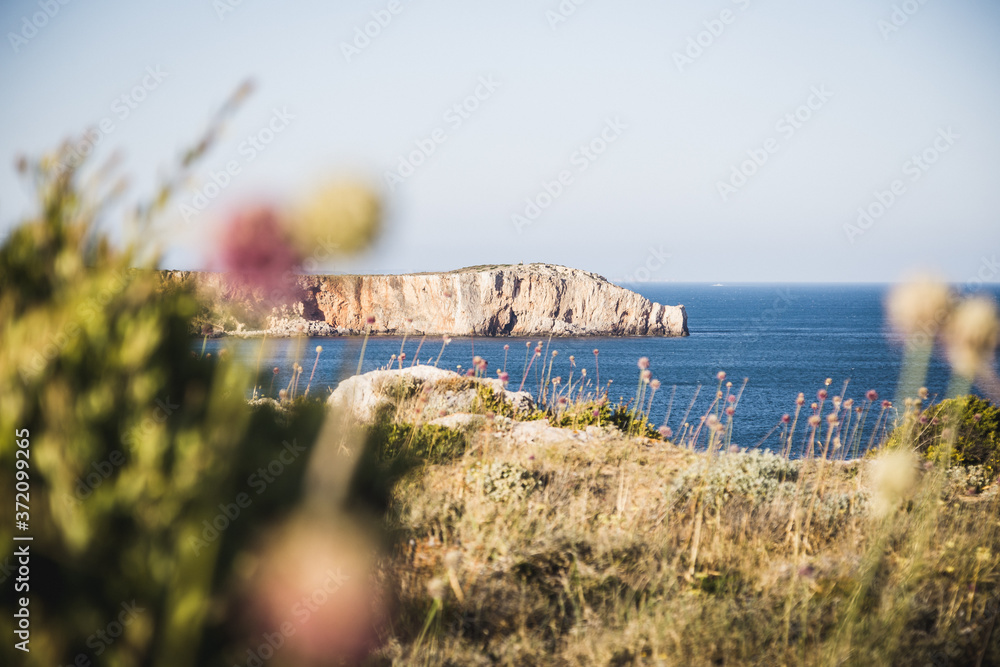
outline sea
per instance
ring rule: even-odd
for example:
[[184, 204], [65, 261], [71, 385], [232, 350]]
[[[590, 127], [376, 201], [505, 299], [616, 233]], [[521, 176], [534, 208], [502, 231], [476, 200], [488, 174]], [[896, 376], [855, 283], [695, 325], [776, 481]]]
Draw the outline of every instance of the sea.
[[[680, 433], [684, 417], [692, 424], [710, 407], [719, 386], [718, 373], [723, 371], [739, 398], [733, 417], [732, 444], [742, 448], [780, 449], [778, 424], [785, 413], [794, 414], [796, 396], [805, 393], [807, 410], [821, 389], [863, 405], [866, 392], [875, 390], [881, 399], [894, 399], [903, 364], [903, 344], [886, 323], [884, 301], [890, 286], [871, 284], [731, 284], [639, 283], [624, 285], [651, 300], [670, 305], [686, 306], [690, 336], [681, 338], [626, 337], [530, 338], [453, 337], [445, 347], [441, 336], [413, 336], [369, 337], [362, 356], [362, 337], [259, 339], [220, 338], [194, 342], [195, 349], [216, 354], [225, 347], [239, 360], [263, 371], [259, 391], [272, 396], [289, 383], [296, 359], [305, 368], [299, 387], [300, 393], [311, 376], [310, 395], [327, 395], [340, 381], [356, 372], [360, 361], [362, 372], [388, 366], [393, 355], [406, 354], [405, 366], [418, 361], [464, 372], [478, 355], [489, 363], [488, 376], [506, 368], [512, 389], [517, 389], [524, 377], [524, 388], [537, 393], [541, 359], [534, 362], [525, 378], [526, 357], [541, 342], [546, 360], [554, 360], [551, 374], [565, 387], [572, 371], [576, 387], [584, 368], [591, 389], [599, 379], [613, 401], [634, 399], [639, 377], [638, 359], [648, 357], [653, 377], [662, 383], [652, 400], [651, 421]], [[940, 350], [935, 350], [923, 385], [939, 400], [946, 394], [951, 371]], [[989, 293], [1000, 299], [1000, 287], [994, 286]]]

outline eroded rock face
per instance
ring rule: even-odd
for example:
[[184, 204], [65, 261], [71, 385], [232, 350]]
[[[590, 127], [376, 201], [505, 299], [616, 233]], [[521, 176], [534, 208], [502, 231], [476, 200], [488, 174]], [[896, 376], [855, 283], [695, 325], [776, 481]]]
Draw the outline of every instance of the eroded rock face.
[[[610, 282], [596, 274], [551, 264], [529, 264], [489, 267], [472, 267], [451, 272], [396, 275], [298, 276], [299, 300], [286, 306], [269, 320], [268, 334], [286, 335], [305, 330], [312, 334], [359, 334], [366, 330], [366, 319], [373, 316], [372, 334], [430, 334], [500, 336], [553, 336], [614, 335], [684, 336], [688, 334], [685, 307], [661, 305]], [[235, 297], [265, 303], [255, 294]], [[210, 274], [202, 274], [201, 282], [219, 281]]]
[[354, 333], [365, 331], [367, 316], [375, 317], [373, 333], [415, 332], [433, 334], [498, 336], [503, 335], [634, 335], [679, 336], [687, 335], [686, 313], [683, 306], [667, 306], [652, 302], [638, 294], [615, 285], [595, 274], [555, 265], [531, 264], [505, 267], [466, 269], [448, 273], [369, 276], [310, 276], [305, 278], [308, 297], [302, 313], [314, 313], [332, 327]]

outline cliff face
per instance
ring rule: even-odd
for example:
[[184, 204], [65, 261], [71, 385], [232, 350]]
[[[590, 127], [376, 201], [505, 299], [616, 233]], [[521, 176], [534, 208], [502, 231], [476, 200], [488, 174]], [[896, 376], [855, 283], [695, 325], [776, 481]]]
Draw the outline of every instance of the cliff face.
[[591, 335], [627, 335], [684, 336], [688, 334], [686, 313], [683, 306], [667, 306], [652, 302], [593, 273], [550, 264], [533, 264], [490, 267], [475, 267], [444, 273], [354, 276], [300, 276], [301, 298], [283, 317], [271, 318], [271, 330], [285, 330], [305, 323], [308, 333], [364, 333], [367, 317], [374, 317], [373, 334], [413, 333], [496, 336], [547, 335], [568, 336]]

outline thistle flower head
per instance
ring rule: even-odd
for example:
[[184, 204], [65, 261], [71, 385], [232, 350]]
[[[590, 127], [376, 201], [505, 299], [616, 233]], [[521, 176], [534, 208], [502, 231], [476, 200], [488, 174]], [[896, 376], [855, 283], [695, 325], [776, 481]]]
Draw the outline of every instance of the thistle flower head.
[[297, 282], [288, 278], [296, 273], [301, 266], [302, 258], [286, 226], [273, 209], [265, 207], [257, 207], [237, 213], [223, 225], [214, 263], [229, 277], [230, 289], [246, 288], [262, 290], [282, 301], [291, 301], [298, 292]]
[[827, 391], [824, 389], [822, 389], [817, 392], [817, 396], [820, 401], [821, 399], [821, 401], [826, 399], [828, 395]]
[[716, 376], [717, 378], [720, 382], [724, 381], [726, 377], [726, 373], [723, 371], [719, 371]]
[[815, 428], [821, 423], [821, 419], [819, 415], [811, 415], [808, 420], [809, 425]]
[[652, 376], [652, 372], [648, 369], [641, 371], [640, 376], [642, 381], [648, 383]]
[[638, 369], [643, 370], [648, 369], [650, 365], [650, 361], [648, 357], [641, 357], [638, 361]]
[[505, 344], [503, 348], [506, 351], [508, 351], [510, 347], [510, 345], [509, 344]]
[[786, 413], [786, 414], [783, 415], [781, 419], [782, 423], [786, 424], [790, 423], [791, 419], [790, 415]]
[[375, 322], [375, 317], [370, 315], [366, 317], [366, 324], [370, 326], [374, 324]]
[[878, 401], [878, 394], [874, 389], [866, 391], [866, 397], [868, 401], [873, 402]]
[[918, 391], [918, 397], [923, 400], [925, 400], [928, 398], [929, 394], [927, 387], [920, 387]]
[[800, 406], [804, 405], [805, 401], [804, 393], [800, 392], [797, 397], [796, 400], [796, 405]]
[[658, 431], [661, 436], [665, 439], [671, 438], [673, 434], [672, 429], [668, 426], [664, 425], [659, 427]]
[[736, 401], [736, 396], [734, 395], [730, 395], [727, 399], [728, 402], [731, 403], [735, 403]]
[[735, 409], [733, 406], [727, 406], [725, 410], [725, 414], [730, 417], [734, 415]]
[[826, 387], [827, 386], [830, 386], [832, 383], [832, 378], [826, 378], [824, 383]]
[[884, 410], [888, 409], [892, 407], [892, 405], [891, 401], [887, 400], [883, 400], [881, 404], [882, 409]]
[[503, 383], [507, 383], [509, 380], [509, 375], [508, 373], [504, 371], [505, 372], [500, 372], [499, 377], [499, 378]]
[[657, 389], [661, 386], [661, 382], [657, 379], [653, 379], [650, 383], [651, 388], [655, 390]]
[[317, 345], [315, 349], [316, 353], [319, 354], [321, 353], [323, 349], [322, 346], [318, 345]]

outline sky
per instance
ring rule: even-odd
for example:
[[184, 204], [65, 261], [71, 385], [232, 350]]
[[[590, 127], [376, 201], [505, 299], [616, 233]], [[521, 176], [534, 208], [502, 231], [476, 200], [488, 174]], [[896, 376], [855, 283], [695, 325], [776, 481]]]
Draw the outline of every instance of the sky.
[[755, 282], [887, 282], [928, 270], [955, 282], [1000, 281], [1000, 188], [996, 187], [1000, 149], [1000, 4], [990, 0], [877, 0], [805, 3], [782, 0], [716, 0], [712, 2], [387, 0], [349, 2], [216, 0], [135, 3], [107, 0], [6, 0], [0, 4], [0, 78], [7, 102], [0, 109], [0, 236], [33, 210], [32, 191], [13, 168], [18, 155], [41, 156], [66, 138], [96, 127], [93, 165], [118, 152], [132, 202], [147, 199], [239, 83], [252, 78], [256, 87], [156, 223], [155, 236], [164, 251], [162, 268], [204, 269], [212, 260], [213, 231], [236, 210], [259, 202], [290, 206], [330, 180], [361, 180], [379, 191], [386, 211], [385, 231], [374, 247], [359, 257], [323, 262], [322, 272], [406, 272], [447, 270], [477, 264], [548, 262], [594, 271], [616, 281]]

